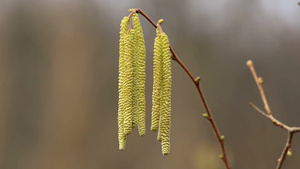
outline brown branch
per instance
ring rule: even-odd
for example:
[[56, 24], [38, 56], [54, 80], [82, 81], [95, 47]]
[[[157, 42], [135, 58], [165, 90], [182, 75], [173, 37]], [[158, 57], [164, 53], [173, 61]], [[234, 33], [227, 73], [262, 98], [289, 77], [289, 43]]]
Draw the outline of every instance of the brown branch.
[[178, 57], [171, 46], [170, 45], [170, 50], [173, 56], [173, 60], [177, 62], [185, 71], [188, 75], [195, 85], [200, 96], [203, 104], [205, 108], [205, 110], [207, 114], [204, 114], [204, 117], [206, 117], [210, 123], [217, 138], [220, 145], [222, 151], [222, 155], [220, 155], [220, 157], [223, 161], [227, 169], [230, 169], [225, 148], [224, 140], [224, 136], [220, 134], [220, 133], [215, 122], [213, 117], [211, 113], [207, 103], [200, 86], [200, 78], [198, 77], [195, 79], [191, 73], [188, 69]]
[[266, 110], [268, 112], [266, 113], [260, 109], [252, 103], [250, 103], [250, 106], [267, 118], [271, 120], [273, 124], [281, 128], [286, 130], [288, 133], [286, 144], [279, 159], [278, 158], [278, 163], [276, 169], [281, 169], [283, 163], [289, 151], [290, 151], [291, 154], [291, 146], [293, 135], [294, 133], [299, 132], [300, 132], [300, 127], [291, 127], [287, 125], [286, 125], [275, 118], [271, 112], [271, 111], [266, 98], [263, 87], [262, 78], [258, 78], [256, 73], [255, 69], [251, 60], [250, 59], [247, 63], [247, 65], [249, 68], [253, 76], [259, 90]]
[[[204, 117], [206, 117], [210, 123], [216, 136], [221, 148], [222, 154], [220, 157], [223, 161], [227, 169], [231, 169], [230, 168], [228, 161], [224, 143], [224, 136], [220, 134], [220, 133], [215, 122], [213, 117], [210, 111], [207, 103], [200, 86], [200, 78], [198, 77], [195, 79], [191, 73], [188, 69], [179, 58], [176, 54], [171, 46], [169, 46], [170, 48], [170, 52], [171, 52], [173, 56], [172, 59], [178, 63], [184, 70], [188, 75], [192, 81], [195, 85], [200, 96], [206, 112], [206, 114], [204, 114]], [[142, 10], [138, 9], [137, 9], [133, 11], [140, 14], [145, 18], [156, 28], [157, 28], [157, 25], [153, 22], [151, 18], [146, 15]]]
[[278, 162], [277, 169], [280, 169], [282, 166], [284, 159], [285, 161], [286, 156], [288, 153], [288, 151], [291, 151], [291, 146], [293, 135], [293, 133], [289, 131], [288, 130], [288, 135], [287, 139], [286, 144], [279, 159], [278, 158]]

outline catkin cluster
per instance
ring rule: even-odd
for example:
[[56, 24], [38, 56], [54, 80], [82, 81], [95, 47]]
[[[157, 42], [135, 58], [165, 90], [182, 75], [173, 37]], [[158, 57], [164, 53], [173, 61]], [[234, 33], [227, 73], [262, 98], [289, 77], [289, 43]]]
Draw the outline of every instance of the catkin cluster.
[[[119, 149], [124, 151], [126, 142], [126, 136], [129, 135], [134, 127], [138, 126], [138, 131], [141, 136], [145, 135], [145, 43], [141, 25], [137, 14], [136, 13], [132, 15], [132, 20], [133, 28], [129, 27], [130, 23], [130, 17], [124, 17], [121, 22], [120, 35], [119, 64], [119, 96], [118, 119], [118, 127]], [[154, 45], [154, 68], [153, 72], [154, 76], [153, 82], [152, 105], [152, 120], [151, 131], [158, 131], [157, 139], [162, 143], [162, 153], [165, 155], [169, 154], [170, 148], [171, 105], [171, 56], [169, 49], [169, 43], [167, 35], [162, 30], [160, 26], [162, 20], [158, 21], [159, 28], [156, 29], [157, 34]]]
[[170, 148], [170, 138], [171, 116], [171, 55], [169, 49], [169, 43], [167, 35], [159, 29], [157, 29], [157, 36], [154, 43], [154, 63], [153, 72], [154, 78], [153, 82], [152, 105], [152, 116], [151, 131], [158, 131], [157, 140], [161, 142], [162, 146], [162, 153], [165, 155], [169, 154]]
[[145, 93], [144, 95], [145, 87], [145, 47], [144, 38], [141, 25], [137, 14], [133, 14], [132, 18], [133, 28], [128, 30], [128, 25], [130, 21], [130, 18], [124, 17], [121, 22], [120, 34], [119, 59], [119, 96], [118, 119], [118, 127], [119, 147], [120, 151], [125, 149], [126, 140], [126, 136], [129, 135], [134, 127], [138, 126], [139, 135], [144, 136], [145, 134]]

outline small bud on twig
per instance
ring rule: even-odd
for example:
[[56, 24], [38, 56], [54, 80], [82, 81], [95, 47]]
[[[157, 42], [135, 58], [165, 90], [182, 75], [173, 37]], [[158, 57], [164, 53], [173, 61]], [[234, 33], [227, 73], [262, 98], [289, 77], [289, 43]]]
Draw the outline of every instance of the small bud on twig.
[[205, 113], [204, 115], [203, 113], [203, 117], [207, 118], [208, 119], [209, 119], [209, 115]]
[[132, 8], [127, 11], [132, 12], [135, 10], [137, 10]]
[[246, 66], [252, 66], [253, 64], [252, 60], [248, 60], [246, 64], [248, 65]]
[[292, 155], [292, 151], [290, 150], [288, 150], [287, 155], [291, 157]]
[[198, 85], [200, 81], [200, 77], [199, 76], [195, 78], [195, 81]]
[[260, 77], [258, 78], [258, 82], [261, 86], [263, 84], [263, 80], [262, 77]]
[[159, 26], [160, 25], [163, 23], [163, 19], [160, 19], [158, 22]]
[[222, 142], [223, 141], [225, 140], [225, 136], [223, 134], [221, 137]]
[[219, 158], [222, 159], [225, 157], [223, 155], [219, 155]]

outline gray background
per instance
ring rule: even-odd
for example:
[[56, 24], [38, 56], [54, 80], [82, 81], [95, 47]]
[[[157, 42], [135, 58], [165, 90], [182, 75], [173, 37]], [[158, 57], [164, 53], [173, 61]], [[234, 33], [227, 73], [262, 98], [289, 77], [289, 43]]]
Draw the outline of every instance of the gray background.
[[[151, 169], [155, 168], [174, 169], [215, 169], [224, 168], [222, 161], [217, 157], [220, 153], [219, 146], [209, 124], [201, 115], [205, 112], [196, 90], [187, 75], [176, 63], [172, 62], [173, 85], [172, 90], [172, 113], [171, 152], [167, 157], [161, 154], [160, 143], [156, 141], [156, 133], [150, 131], [151, 97], [152, 87], [152, 55], [155, 30], [144, 18], [140, 18], [144, 29], [147, 50], [146, 87], [147, 110], [146, 115], [147, 130], [145, 137], [139, 137], [136, 130], [128, 138], [125, 152], [118, 151], [117, 124], [118, 94], [117, 90], [118, 76], [118, 48], [120, 19], [129, 14], [128, 8], [140, 8], [154, 20], [164, 18], [163, 29], [169, 36], [170, 42], [177, 54], [195, 76], [201, 76], [202, 89], [221, 132], [226, 138], [226, 146], [229, 156], [230, 164], [233, 169], [269, 169], [275, 167], [286, 140], [287, 133], [283, 130], [273, 126], [271, 122], [247, 105], [251, 101], [263, 109], [260, 96], [250, 72], [245, 64], [248, 59], [253, 60], [259, 75], [264, 78], [266, 94], [273, 112], [282, 122], [292, 126], [300, 126], [299, 102], [300, 98], [300, 65], [300, 8], [295, 0], [286, 1], [278, 0], [223, 0], [219, 1], [203, 0], [170, 1], [152, 0], [143, 1], [131, 0], [112, 0], [108, 1], [98, 0], [54, 0], [50, 1], [28, 0], [0, 0], [0, 169], [126, 169]], [[293, 156], [286, 159], [283, 168], [296, 169], [300, 167], [300, 134], [296, 134], [293, 141]]]

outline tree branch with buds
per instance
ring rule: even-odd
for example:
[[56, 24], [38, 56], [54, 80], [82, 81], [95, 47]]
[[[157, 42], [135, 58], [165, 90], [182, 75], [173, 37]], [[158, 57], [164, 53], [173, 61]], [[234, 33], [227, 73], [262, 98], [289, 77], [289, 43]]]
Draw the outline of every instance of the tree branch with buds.
[[[170, 47], [166, 49], [169, 50], [172, 56], [171, 59], [178, 63], [181, 68], [185, 71], [190, 78], [194, 84], [198, 92], [205, 109], [206, 113], [203, 114], [203, 118], [204, 116], [208, 121], [212, 127], [213, 131], [215, 134], [220, 146], [222, 154], [218, 156], [222, 159], [226, 167], [226, 169], [230, 169], [224, 143], [225, 139], [225, 136], [220, 134], [219, 130], [213, 117], [208, 105], [201, 88], [200, 85], [200, 77], [195, 78], [189, 70], [183, 63], [179, 58], [172, 47], [168, 45]], [[143, 16], [149, 23], [160, 31], [161, 34], [162, 30], [161, 26], [162, 20], [158, 21], [158, 24], [155, 24], [151, 18], [145, 14], [142, 10], [138, 9], [130, 9], [129, 11], [131, 12], [127, 18], [129, 19], [128, 31], [129, 33], [132, 26], [130, 22], [130, 18], [135, 14], [139, 14]], [[125, 142], [125, 137], [120, 137], [122, 142], [120, 143], [124, 144]], [[120, 116], [121, 121], [122, 120], [122, 116]], [[122, 121], [119, 123], [122, 124]], [[167, 153], [162, 153], [165, 154], [169, 154]]]
[[300, 132], [300, 127], [291, 127], [281, 122], [274, 117], [272, 113], [265, 94], [263, 87], [263, 81], [262, 77], [258, 77], [256, 72], [252, 61], [250, 59], [248, 62], [247, 60], [247, 65], [249, 68], [253, 76], [259, 90], [266, 112], [260, 109], [252, 103], [250, 103], [250, 106], [267, 118], [276, 126], [277, 126], [287, 131], [288, 134], [286, 144], [283, 150], [279, 159], [278, 158], [278, 163], [276, 169], [281, 169], [282, 166], [285, 159], [287, 155], [290, 156], [292, 155], [292, 149], [291, 151], [292, 141], [293, 135], [298, 132]]
[[[172, 47], [170, 46], [169, 45], [171, 54], [173, 55], [172, 59], [180, 65], [183, 70], [184, 68], [184, 70], [190, 78], [194, 84], [198, 92], [205, 109], [206, 113], [202, 115], [209, 121], [209, 122], [211, 125], [216, 136], [218, 141], [221, 148], [222, 154], [219, 156], [223, 161], [226, 167], [226, 169], [230, 169], [230, 167], [228, 161], [227, 154], [225, 148], [224, 139], [225, 141], [225, 136], [220, 134], [219, 130], [216, 124], [208, 105], [201, 88], [200, 85], [200, 77], [196, 77], [196, 79], [189, 70], [183, 63], [179, 58]], [[138, 9], [135, 11], [143, 16], [156, 28], [158, 28], [157, 27], [150, 17], [147, 16], [142, 10]]]

